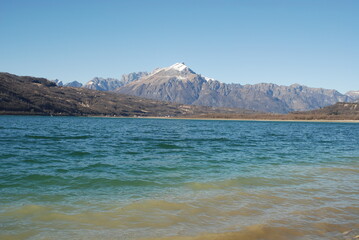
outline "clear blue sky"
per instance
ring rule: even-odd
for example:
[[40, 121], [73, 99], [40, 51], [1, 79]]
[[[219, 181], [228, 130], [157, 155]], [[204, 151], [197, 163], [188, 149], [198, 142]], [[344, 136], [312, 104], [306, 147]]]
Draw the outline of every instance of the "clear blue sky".
[[309, 86], [336, 89], [343, 93], [349, 90], [359, 90], [359, 1], [354, 0], [179, 0], [22, 0], [0, 0], [0, 71], [60, 80], [64, 82], [75, 81], [86, 82], [96, 76], [120, 78], [122, 74], [137, 71], [151, 71], [155, 68], [168, 66], [178, 62], [184, 62], [197, 73], [228, 83], [250, 84], [268, 82], [284, 85], [297, 83]]

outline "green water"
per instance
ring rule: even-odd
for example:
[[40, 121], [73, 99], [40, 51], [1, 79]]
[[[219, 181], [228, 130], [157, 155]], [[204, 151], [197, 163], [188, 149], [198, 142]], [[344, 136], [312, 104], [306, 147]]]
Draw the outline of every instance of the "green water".
[[359, 123], [325, 123], [178, 120], [52, 117], [0, 116], [0, 239], [144, 239], [149, 238], [192, 239], [353, 239], [359, 232]]

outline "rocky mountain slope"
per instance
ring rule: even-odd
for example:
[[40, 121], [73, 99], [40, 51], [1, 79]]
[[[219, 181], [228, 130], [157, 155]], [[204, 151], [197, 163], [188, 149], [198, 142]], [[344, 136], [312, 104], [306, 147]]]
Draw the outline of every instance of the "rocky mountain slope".
[[350, 97], [356, 101], [358, 102], [359, 100], [359, 91], [350, 91], [345, 94]]
[[122, 84], [125, 85], [126, 85], [143, 77], [147, 76], [149, 74], [146, 72], [132, 72], [134, 73], [124, 74], [122, 75], [121, 80]]
[[103, 91], [112, 91], [117, 88], [122, 86], [123, 84], [120, 80], [113, 78], [106, 78], [95, 77], [84, 85], [83, 87], [89, 89]]
[[199, 75], [182, 63], [177, 63], [169, 67], [157, 69], [151, 73], [118, 88], [116, 91], [120, 93], [152, 99], [188, 104], [219, 107], [242, 108], [259, 111], [279, 113], [287, 113], [293, 111], [303, 111], [315, 109], [334, 104], [337, 102], [346, 102], [353, 101], [352, 97], [342, 94], [335, 90], [331, 90], [319, 88], [312, 88], [296, 84], [289, 86], [282, 86], [266, 83], [251, 85], [231, 84], [227, 84]]
[[118, 116], [186, 116], [196, 114], [225, 113], [227, 114], [236, 113], [253, 113], [251, 111], [236, 109], [221, 109], [208, 107], [192, 106], [162, 102], [109, 92], [91, 90], [84, 88], [62, 87], [56, 85], [56, 83], [43, 78], [28, 77], [28, 76], [21, 77], [7, 73], [0, 73], [0, 114], [25, 114], [48, 115], [95, 115]]
[[142, 77], [146, 76], [149, 74], [146, 72], [135, 72], [127, 74], [122, 75], [122, 76], [121, 80], [113, 78], [104, 78], [96, 77], [89, 81], [83, 86], [74, 86], [77, 87], [82, 87], [94, 90], [105, 91], [114, 91], [118, 88], [125, 85], [137, 80], [141, 78]]
[[217, 113], [205, 114], [201, 114], [197, 116], [190, 116], [192, 117], [201, 118], [224, 119], [232, 119], [265, 120], [271, 120], [275, 121], [279, 120], [290, 121], [355, 121], [359, 122], [359, 103], [344, 103], [340, 102], [333, 105], [327, 106], [320, 109], [313, 110], [309, 111], [293, 112], [286, 114], [261, 113], [245, 114], [239, 114], [235, 113], [231, 114]]
[[67, 83], [62, 86], [69, 87], [75, 87], [79, 88], [83, 86], [83, 84], [77, 81], [74, 81]]

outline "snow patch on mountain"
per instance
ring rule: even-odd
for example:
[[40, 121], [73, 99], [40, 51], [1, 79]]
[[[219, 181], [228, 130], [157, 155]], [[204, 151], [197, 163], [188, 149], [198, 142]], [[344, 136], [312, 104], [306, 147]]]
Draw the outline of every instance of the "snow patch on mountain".
[[358, 102], [359, 98], [359, 91], [350, 91], [346, 93], [346, 95], [351, 97], [353, 100], [357, 100]]
[[213, 78], [205, 77], [203, 77], [207, 82], [210, 81], [217, 81]]
[[167, 70], [173, 69], [174, 70], [180, 71], [180, 72], [185, 70], [189, 68], [183, 63], [176, 63], [167, 68]]
[[196, 74], [190, 69], [190, 68], [183, 63], [176, 63], [168, 67], [160, 68], [155, 69], [150, 75], [153, 75], [163, 71], [163, 72], [172, 71], [177, 71], [181, 73], [184, 73], [188, 72]]
[[348, 93], [348, 94], [359, 95], [359, 91], [351, 91], [349, 92]]

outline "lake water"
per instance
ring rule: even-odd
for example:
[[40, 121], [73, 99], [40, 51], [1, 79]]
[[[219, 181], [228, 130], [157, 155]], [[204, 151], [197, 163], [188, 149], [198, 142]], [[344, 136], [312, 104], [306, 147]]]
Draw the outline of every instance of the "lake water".
[[223, 121], [59, 117], [11, 116], [0, 116], [0, 239], [197, 239], [324, 239], [353, 239], [359, 232], [359, 124], [349, 123], [264, 122], [248, 121]]

